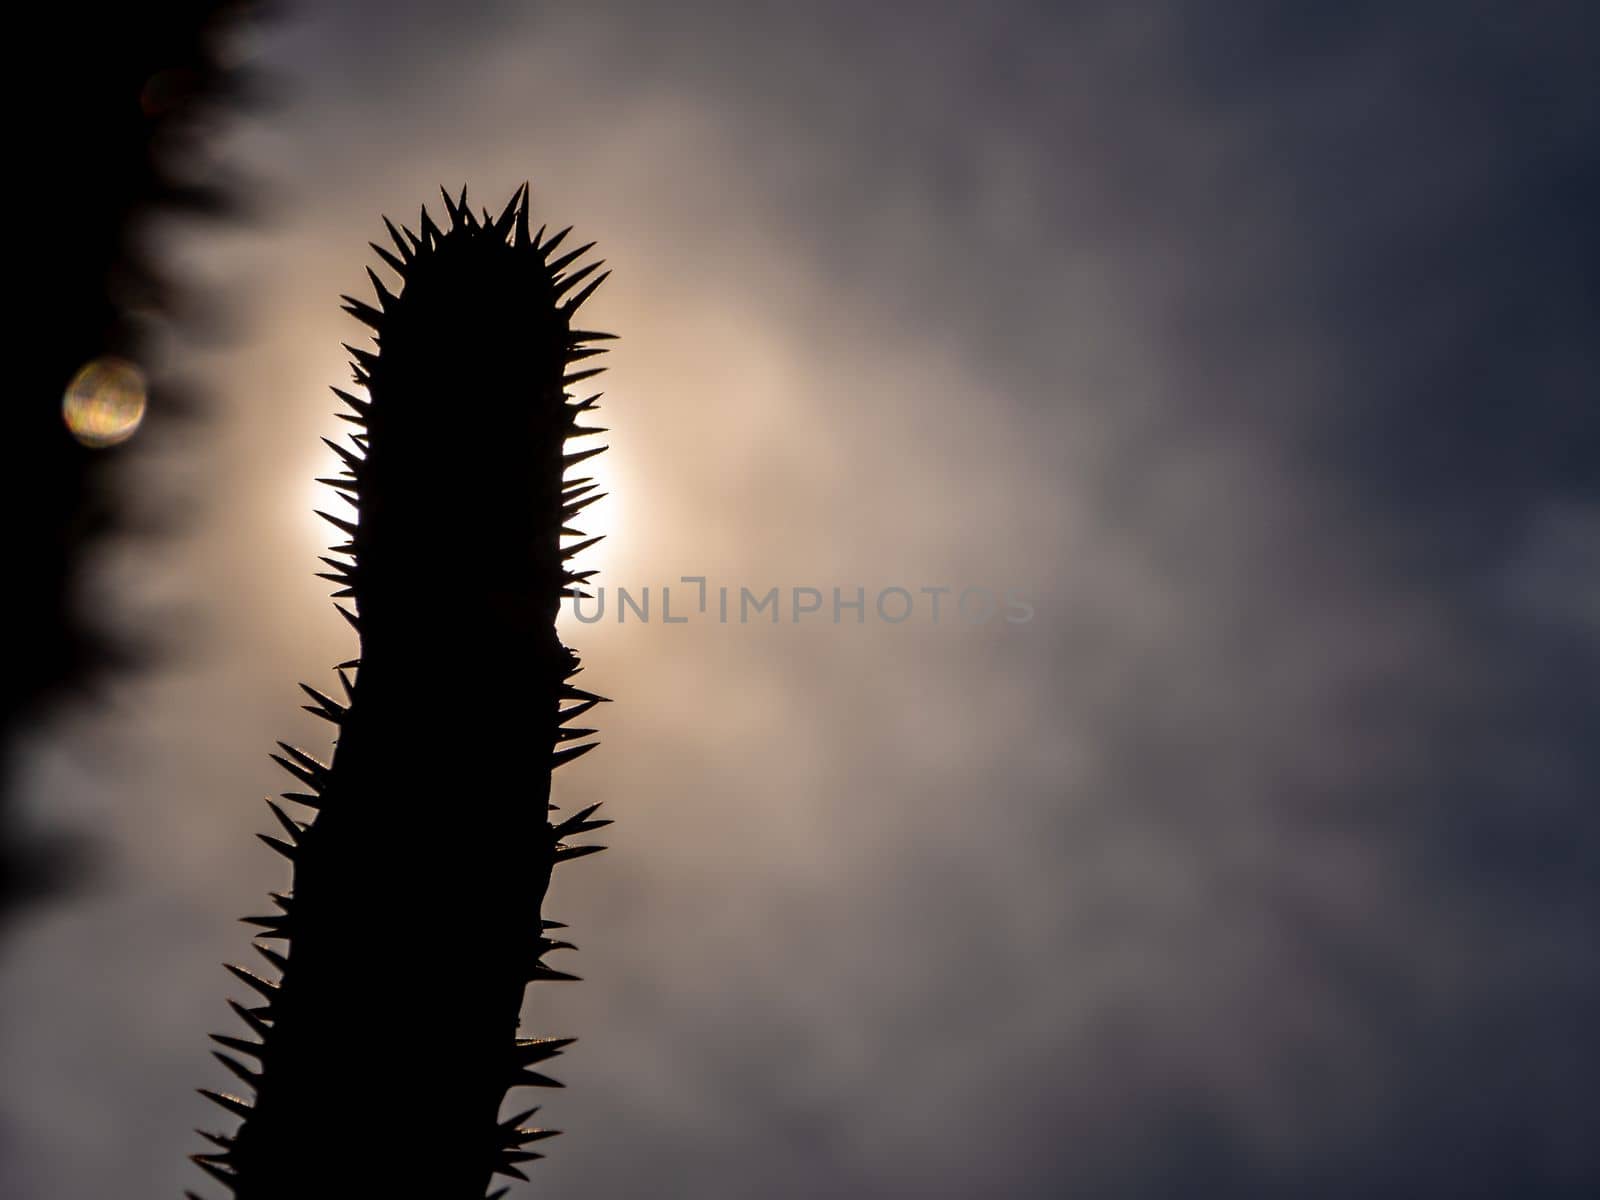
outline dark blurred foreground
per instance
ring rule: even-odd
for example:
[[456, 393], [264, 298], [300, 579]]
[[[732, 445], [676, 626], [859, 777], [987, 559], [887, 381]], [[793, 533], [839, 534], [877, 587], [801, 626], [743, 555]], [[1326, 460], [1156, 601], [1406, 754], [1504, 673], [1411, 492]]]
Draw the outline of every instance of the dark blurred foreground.
[[[3, 475], [8, 567], [5, 599], [12, 633], [0, 719], [0, 937], [15, 905], [61, 884], [82, 867], [88, 841], [41, 837], [25, 828], [15, 807], [23, 739], [70, 704], [89, 702], [107, 674], [139, 664], [153, 649], [117, 610], [96, 609], [85, 589], [88, 557], [109, 533], [129, 530], [138, 520], [116, 482], [123, 449], [140, 432], [193, 418], [199, 406], [174, 381], [153, 377], [146, 355], [158, 326], [198, 316], [197, 299], [138, 247], [140, 222], [154, 215], [232, 216], [238, 209], [236, 188], [206, 158], [207, 135], [224, 113], [261, 92], [245, 64], [245, 37], [263, 5], [190, 0], [153, 6], [42, 6], [28, 17], [29, 33], [12, 44], [27, 82], [10, 128], [22, 145], [12, 215], [12, 299], [21, 315], [10, 358], [19, 375], [12, 388]], [[76, 384], [79, 395], [64, 413], [63, 395]]]

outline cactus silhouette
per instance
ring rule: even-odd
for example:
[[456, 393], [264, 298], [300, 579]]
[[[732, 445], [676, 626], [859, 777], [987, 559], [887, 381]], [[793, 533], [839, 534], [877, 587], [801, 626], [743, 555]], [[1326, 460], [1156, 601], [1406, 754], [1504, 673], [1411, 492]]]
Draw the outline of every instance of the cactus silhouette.
[[557, 254], [568, 232], [531, 234], [526, 183], [495, 218], [445, 194], [450, 226], [442, 231], [423, 208], [417, 233], [384, 220], [396, 248], [372, 247], [401, 280], [395, 293], [370, 269], [376, 305], [345, 297], [345, 309], [375, 330], [376, 353], [348, 347], [366, 398], [340, 391], [358, 452], [334, 444], [347, 470], [324, 482], [354, 503], [353, 519], [322, 514], [350, 537], [326, 561], [360, 639], [360, 657], [340, 666], [343, 702], [305, 685], [310, 710], [338, 727], [331, 763], [284, 744], [277, 761], [306, 788], [284, 796], [314, 813], [305, 823], [269, 799], [285, 837], [261, 836], [292, 862], [293, 886], [272, 915], [245, 919], [287, 947], [255, 946], [281, 977], [274, 983], [232, 964], [228, 969], [256, 995], [232, 1005], [257, 1040], [217, 1034], [218, 1058], [254, 1092], [254, 1099], [203, 1092], [243, 1121], [233, 1137], [200, 1131], [216, 1148], [193, 1159], [243, 1198], [361, 1195], [482, 1198], [498, 1174], [524, 1179], [518, 1164], [540, 1156], [526, 1147], [552, 1134], [498, 1116], [508, 1088], [562, 1086], [537, 1069], [571, 1041], [517, 1037], [525, 984], [576, 978], [544, 965], [544, 955], [569, 944], [551, 939], [541, 911], [553, 865], [603, 848], [566, 840], [607, 824], [590, 807], [552, 824], [551, 770], [594, 749], [593, 730], [572, 724], [605, 698], [571, 684], [580, 664], [554, 628], [560, 602], [594, 572], [570, 572], [569, 559], [598, 538], [563, 547], [575, 514], [600, 497], [592, 479], [565, 479], [566, 471], [606, 447], [568, 451], [567, 440], [604, 431], [584, 425], [599, 396], [576, 399], [566, 390], [601, 370], [572, 368], [611, 335], [572, 328], [572, 316], [606, 276], [579, 261], [593, 244]]

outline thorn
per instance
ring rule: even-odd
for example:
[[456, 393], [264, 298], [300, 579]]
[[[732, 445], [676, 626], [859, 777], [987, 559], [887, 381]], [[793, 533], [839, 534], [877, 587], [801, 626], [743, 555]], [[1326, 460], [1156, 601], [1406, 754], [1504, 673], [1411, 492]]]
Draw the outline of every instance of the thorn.
[[286, 972], [288, 968], [288, 960], [286, 956], [267, 947], [257, 945], [253, 947], [270, 963], [281, 972]]
[[328, 768], [316, 760], [285, 743], [279, 742], [279, 744], [292, 758], [274, 754], [269, 756], [290, 773], [319, 793], [323, 790], [327, 779]]
[[381, 309], [386, 311], [396, 298], [394, 294], [390, 293], [382, 281], [371, 268], [367, 266], [366, 271], [372, 284]]
[[[555, 283], [552, 294], [554, 298], [559, 299], [561, 295], [586, 278], [603, 265], [603, 260], [599, 260], [584, 267]], [[557, 268], [552, 264], [550, 269], [554, 272]]]
[[399, 250], [405, 263], [410, 263], [414, 257], [417, 240], [407, 229], [406, 234], [410, 239], [410, 244], [402, 237], [401, 233], [390, 219], [384, 216], [382, 220], [396, 246]]
[[562, 270], [571, 263], [577, 260], [583, 254], [594, 247], [596, 243], [592, 241], [574, 250], [569, 252], [554, 262], [547, 263], [547, 269], [552, 276]]
[[278, 986], [245, 969], [234, 964], [224, 963], [224, 967], [238, 979], [270, 1000], [278, 992]]
[[253, 1111], [252, 1106], [241, 1098], [207, 1089], [196, 1089], [199, 1093], [233, 1113], [242, 1117], [249, 1117]]
[[342, 389], [334, 387], [330, 389], [334, 394], [357, 413], [363, 417], [368, 415], [371, 407], [370, 402], [362, 399]]
[[552, 236], [540, 249], [542, 257], [548, 262], [549, 255], [571, 231], [572, 227], [568, 226]]
[[222, 1045], [261, 1060], [265, 1050], [264, 1044], [250, 1041], [229, 1035], [217, 1034], [209, 1034], [210, 1038]]
[[296, 858], [296, 851], [293, 845], [271, 835], [259, 833], [255, 836], [292, 863]]
[[506, 1139], [505, 1144], [509, 1147], [521, 1146], [560, 1135], [561, 1131], [529, 1128], [519, 1128], [512, 1131], [512, 1136]]
[[602, 446], [564, 455], [562, 457], [563, 471], [599, 454], [605, 451], [610, 446]]
[[[594, 377], [608, 369], [604, 367], [594, 367], [564, 375], [562, 381], [564, 387]], [[585, 410], [589, 406], [582, 408], [573, 408], [573, 412]]]
[[593, 828], [598, 828], [612, 823], [608, 818], [595, 822], [588, 819], [600, 806], [599, 802], [588, 806], [569, 817], [559, 825], [555, 826], [552, 832], [557, 839], [588, 831]]
[[522, 1121], [535, 1114], [540, 1110], [540, 1106], [534, 1106], [498, 1123], [498, 1132], [503, 1136], [515, 1130], [520, 1126]]
[[516, 223], [514, 244], [519, 248], [526, 248], [530, 247], [529, 226], [529, 212], [531, 205], [531, 200], [529, 184], [526, 180], [521, 188], [522, 202], [518, 207], [516, 215]]
[[[233, 1190], [238, 1182], [237, 1173], [209, 1160], [207, 1156], [195, 1154], [189, 1156], [192, 1162], [204, 1171]], [[249, 1106], [245, 1104], [245, 1110], [249, 1112]], [[211, 1096], [216, 1097], [211, 1093], [203, 1093]]]
[[382, 313], [366, 303], [346, 295], [341, 295], [340, 299], [346, 302], [341, 306], [342, 310], [348, 313], [375, 331], [382, 332]]
[[227, 1002], [240, 1018], [259, 1036], [265, 1039], [270, 1026], [252, 1009], [245, 1006], [239, 1002], [230, 998]]
[[294, 746], [280, 740], [276, 744], [287, 754], [307, 769], [325, 776], [328, 770], [327, 766], [306, 752]]
[[270, 757], [287, 771], [312, 788], [319, 789], [323, 786], [323, 780], [290, 760], [280, 755], [272, 754]]
[[423, 248], [432, 249], [442, 238], [442, 233], [434, 223], [424, 206], [420, 208], [419, 222], [420, 236], [418, 240]]
[[404, 277], [405, 273], [405, 263], [385, 248], [374, 242], [369, 242], [369, 245], [389, 267]]
[[517, 218], [520, 206], [519, 202], [528, 186], [525, 182], [515, 190], [499, 217], [492, 222], [488, 222], [486, 209], [486, 223], [490, 224], [490, 231], [497, 241], [503, 241], [510, 231], [513, 220]]
[[593, 742], [578, 746], [572, 747], [556, 751], [552, 754], [551, 765], [552, 770], [578, 758], [599, 746], [600, 742]]
[[352, 537], [356, 535], [358, 527], [356, 523], [347, 521], [320, 510], [314, 510], [315, 514], [322, 518]]
[[[319, 716], [337, 725], [342, 724], [348, 713], [348, 707], [339, 704], [319, 691], [302, 683], [300, 686], [316, 703], [312, 705], [301, 706], [307, 711]], [[337, 575], [319, 573], [319, 577], [328, 578], [337, 582], [349, 583], [353, 581], [350, 575], [342, 572]]]
[[359, 469], [364, 461], [362, 457], [349, 449], [323, 436], [322, 441], [339, 455], [354, 476], [359, 477], [360, 473]]
[[608, 277], [611, 272], [607, 270], [598, 276], [588, 284], [576, 295], [562, 305], [561, 310], [564, 316], [569, 318]]
[[354, 358], [357, 366], [369, 376], [378, 363], [378, 357], [373, 353], [353, 347], [346, 343], [341, 343], [342, 347]]
[[264, 800], [275, 817], [289, 834], [292, 841], [298, 843], [306, 827], [290, 818], [280, 806], [270, 799]]
[[212, 1051], [213, 1056], [232, 1072], [237, 1077], [251, 1087], [259, 1089], [261, 1074], [250, 1069], [233, 1057], [218, 1051]]
[[510, 1087], [517, 1087], [565, 1088], [564, 1083], [541, 1073], [529, 1070], [522, 1070], [513, 1075]]
[[289, 927], [289, 918], [283, 915], [271, 915], [267, 916], [252, 916], [240, 918], [241, 922], [261, 927], [265, 931], [251, 936], [258, 938], [277, 938], [286, 939], [290, 938]]
[[589, 711], [600, 701], [596, 698], [579, 703], [565, 709], [557, 710], [557, 724], [561, 725]]
[[[554, 862], [561, 863], [602, 851], [608, 848], [602, 845], [584, 845], [580, 846], [558, 846], [554, 856]], [[610, 824], [609, 820], [604, 824]]]
[[572, 546], [562, 549], [561, 556], [563, 561], [570, 559], [604, 539], [608, 535], [598, 535], [586, 539]]
[[520, 1039], [515, 1042], [513, 1060], [520, 1066], [526, 1066], [558, 1056], [568, 1046], [578, 1040], [574, 1038], [547, 1038], [543, 1039]]

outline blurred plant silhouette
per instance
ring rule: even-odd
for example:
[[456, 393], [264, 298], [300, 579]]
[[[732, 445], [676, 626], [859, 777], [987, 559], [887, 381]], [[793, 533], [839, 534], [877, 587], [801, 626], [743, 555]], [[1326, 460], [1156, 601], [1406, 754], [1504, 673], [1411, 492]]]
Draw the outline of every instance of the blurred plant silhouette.
[[604, 431], [585, 425], [599, 395], [576, 400], [566, 391], [602, 368], [574, 368], [611, 335], [572, 328], [572, 317], [606, 276], [579, 261], [593, 244], [557, 254], [569, 231], [531, 234], [526, 184], [495, 218], [445, 194], [450, 226], [441, 231], [423, 208], [417, 233], [386, 221], [395, 249], [373, 248], [402, 281], [394, 292], [370, 269], [376, 305], [345, 297], [347, 310], [376, 331], [377, 353], [348, 347], [362, 396], [336, 389], [357, 432], [354, 451], [332, 442], [347, 470], [325, 482], [355, 507], [354, 520], [322, 514], [349, 537], [325, 563], [360, 640], [360, 657], [341, 665], [342, 701], [305, 686], [310, 710], [338, 727], [331, 764], [284, 744], [278, 762], [306, 788], [284, 796], [315, 814], [307, 823], [268, 801], [285, 837], [262, 836], [293, 864], [292, 892], [275, 896], [277, 913], [246, 919], [287, 950], [255, 946], [281, 975], [276, 983], [229, 965], [256, 997], [230, 1003], [258, 1040], [216, 1034], [219, 1060], [254, 1092], [254, 1100], [204, 1091], [243, 1122], [234, 1136], [201, 1132], [216, 1148], [194, 1160], [241, 1198], [350, 1195], [484, 1196], [496, 1173], [525, 1179], [518, 1164], [540, 1156], [525, 1147], [551, 1135], [498, 1115], [508, 1088], [561, 1086], [536, 1069], [571, 1040], [517, 1038], [525, 984], [574, 978], [543, 963], [559, 947], [541, 913], [553, 865], [603, 848], [567, 840], [605, 825], [590, 806], [554, 824], [550, 772], [594, 748], [593, 730], [572, 725], [605, 698], [572, 685], [579, 663], [555, 632], [559, 603], [595, 572], [568, 570], [568, 561], [597, 538], [562, 547], [577, 513], [601, 497], [593, 480], [565, 474], [606, 447], [568, 451], [567, 441]]
[[[78, 865], [80, 843], [25, 830], [16, 811], [22, 740], [59, 712], [64, 700], [88, 696], [109, 672], [143, 662], [151, 648], [119, 612], [93, 611], [83, 589], [87, 555], [108, 535], [131, 528], [113, 444], [129, 436], [144, 413], [142, 373], [149, 321], [190, 317], [192, 295], [134, 244], [134, 226], [151, 212], [218, 216], [237, 212], [239, 192], [201, 150], [211, 119], [261, 95], [259, 74], [244, 61], [240, 40], [269, 6], [212, 0], [183, 0], [159, 6], [47, 7], [30, 11], [28, 37], [17, 45], [40, 117], [12, 123], [20, 147], [26, 211], [15, 214], [23, 236], [12, 266], [21, 276], [13, 290], [36, 316], [11, 353], [22, 401], [9, 410], [3, 481], [11, 569], [6, 590], [12, 636], [0, 713], [0, 928], [20, 902], [58, 886]], [[147, 424], [162, 425], [197, 406], [164, 380]], [[83, 382], [101, 387], [79, 396], [85, 420], [71, 432], [63, 420], [63, 393], [84, 368]]]

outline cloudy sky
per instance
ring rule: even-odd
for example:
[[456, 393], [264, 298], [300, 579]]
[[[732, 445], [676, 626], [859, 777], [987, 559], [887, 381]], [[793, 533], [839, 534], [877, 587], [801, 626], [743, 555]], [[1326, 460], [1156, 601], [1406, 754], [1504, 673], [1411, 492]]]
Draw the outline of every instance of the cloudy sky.
[[[327, 748], [295, 685], [326, 686], [354, 643], [312, 575], [325, 536], [310, 513], [354, 325], [336, 297], [363, 291], [382, 212], [407, 221], [446, 184], [495, 209], [527, 178], [538, 219], [575, 227], [614, 268], [585, 322], [620, 334], [607, 382], [599, 583], [687, 602], [694, 586], [867, 591], [866, 620], [692, 621], [565, 624], [607, 706], [602, 749], [557, 778], [562, 806], [605, 800], [611, 850], [558, 873], [547, 912], [571, 925], [581, 983], [530, 989], [529, 1029], [577, 1037], [540, 1119], [564, 1131], [525, 1194], [597, 1197], [1579, 1197], [1598, 1185], [1600, 913], [1600, 460], [1596, 20], [1577, 2], [1301, 5], [1139, 0], [1115, 4], [337, 5], [285, 17], [244, 46], [280, 78], [281, 103], [218, 130], [213, 153], [254, 180], [267, 218], [250, 227], [151, 227], [173, 265], [227, 302], [240, 336], [218, 343], [175, 329], [159, 367], [200, 381], [215, 399], [203, 427], [138, 443], [129, 503], [189, 506], [182, 530], [108, 555], [100, 604], [176, 632], [182, 652], [36, 743], [28, 797], [39, 822], [95, 833], [103, 864], [93, 885], [32, 914], [0, 961], [0, 1196], [166, 1198], [199, 1184], [192, 1127], [217, 1122], [193, 1088], [223, 1083], [204, 1034], [233, 1028], [223, 961], [246, 953], [244, 915], [285, 882], [259, 798], [286, 786], [266, 755], [278, 737]], [[968, 623], [948, 607], [963, 587], [1018, 592], [1032, 620]], [[918, 598], [910, 620], [881, 620], [871, 598], [899, 586]], [[441, 464], [445, 486], [472, 486], [467, 462]], [[924, 588], [951, 588], [936, 625]]]

